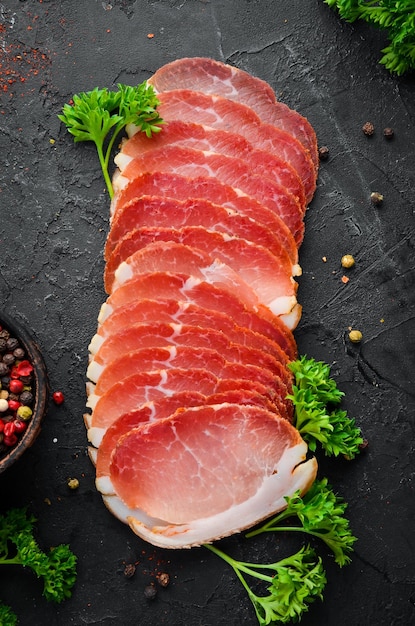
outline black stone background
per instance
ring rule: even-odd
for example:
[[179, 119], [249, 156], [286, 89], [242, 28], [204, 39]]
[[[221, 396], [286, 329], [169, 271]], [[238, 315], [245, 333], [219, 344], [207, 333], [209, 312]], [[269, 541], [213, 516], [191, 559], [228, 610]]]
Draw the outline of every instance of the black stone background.
[[[87, 348], [104, 295], [102, 250], [108, 226], [108, 201], [93, 145], [75, 144], [56, 116], [74, 93], [121, 82], [135, 84], [147, 78], [162, 64], [182, 56], [205, 55], [234, 64], [270, 82], [280, 99], [307, 116], [317, 131], [320, 145], [328, 145], [331, 158], [321, 166], [317, 192], [307, 214], [299, 293], [304, 315], [296, 333], [300, 352], [328, 362], [345, 397], [344, 408], [355, 417], [370, 445], [356, 462], [321, 460], [320, 472], [349, 503], [348, 516], [358, 540], [352, 564], [340, 570], [323, 546], [317, 546], [325, 561], [328, 578], [324, 602], [316, 602], [302, 621], [303, 626], [405, 626], [415, 623], [414, 502], [414, 290], [415, 76], [393, 77], [378, 63], [385, 35], [362, 24], [346, 24], [320, 0], [95, 0], [3, 0], [0, 4], [0, 280], [1, 308], [27, 324], [43, 349], [52, 390], [61, 389], [67, 401], [59, 408], [51, 403], [38, 440], [17, 466], [0, 476], [1, 509], [29, 504], [38, 519], [38, 538], [44, 547], [68, 542], [79, 559], [77, 584], [71, 599], [56, 607], [42, 598], [40, 581], [20, 570], [0, 571], [1, 598], [13, 606], [23, 625], [84, 625], [255, 626], [256, 619], [243, 589], [228, 566], [203, 548], [189, 551], [162, 551], [142, 542], [107, 512], [95, 488], [82, 419]], [[249, 542], [239, 535], [223, 542], [223, 548], [243, 560], [274, 561], [289, 553], [302, 540], [268, 536]], [[149, 603], [142, 592], [158, 571], [168, 571], [172, 583]], [[350, 346], [347, 336], [350, 325], [363, 331], [362, 345]], [[339, 260], [346, 252], [356, 256], [356, 268], [343, 272]], [[372, 190], [384, 194], [384, 203], [377, 208], [368, 199]], [[368, 139], [360, 129], [367, 120], [375, 125], [375, 135]], [[137, 563], [135, 577], [124, 578], [125, 563]], [[81, 480], [77, 492], [67, 489], [68, 476]], [[396, 132], [393, 141], [384, 140], [383, 128], [389, 126]], [[350, 277], [348, 285], [340, 281], [344, 272]]]

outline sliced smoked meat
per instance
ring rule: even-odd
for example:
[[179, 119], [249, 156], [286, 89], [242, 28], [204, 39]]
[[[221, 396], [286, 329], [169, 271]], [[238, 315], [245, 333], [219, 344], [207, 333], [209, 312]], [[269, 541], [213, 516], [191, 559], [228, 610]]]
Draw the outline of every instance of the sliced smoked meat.
[[[204, 543], [251, 526], [286, 506], [284, 496], [291, 495], [298, 490], [305, 491], [315, 479], [316, 465], [314, 459], [304, 463], [307, 449], [297, 430], [274, 413], [255, 406], [225, 403], [179, 410], [172, 416], [135, 428], [119, 439], [112, 456], [110, 467], [110, 479], [114, 489], [115, 503], [110, 497], [105, 501], [112, 511], [122, 504], [131, 511], [126, 520], [136, 533], [146, 539], [166, 547], [182, 547]], [[140, 520], [140, 511], [144, 513]]]
[[[201, 250], [211, 257], [212, 262], [218, 260], [232, 269], [255, 293], [259, 302], [265, 305], [276, 315], [289, 315], [297, 305], [296, 294], [298, 285], [293, 278], [293, 269], [287, 254], [283, 250], [277, 258], [265, 248], [240, 237], [232, 237], [217, 231], [211, 231], [201, 227], [187, 227], [179, 229], [150, 227], [136, 230], [139, 249], [121, 263], [115, 273], [114, 289], [134, 276], [152, 271], [147, 260], [149, 252], [156, 257], [155, 271], [170, 269], [169, 265], [163, 265], [161, 261], [164, 257], [164, 245], [169, 245], [169, 252], [173, 250], [173, 243], [178, 245], [177, 254], [171, 267], [171, 271], [184, 271], [187, 265], [183, 264], [182, 250], [194, 249]], [[202, 272], [194, 275], [200, 278], [205, 273], [202, 266]]]
[[212, 177], [202, 177], [190, 178], [169, 172], [156, 172], [144, 173], [136, 177], [116, 194], [111, 204], [111, 214], [113, 222], [116, 213], [126, 205], [144, 196], [154, 196], [186, 201], [190, 199], [204, 199], [235, 211], [258, 222], [268, 228], [277, 236], [288, 252], [293, 264], [298, 263], [298, 250], [291, 232], [283, 221], [276, 213], [253, 198], [230, 186], [224, 184]]
[[138, 132], [122, 143], [119, 159], [126, 163], [128, 159], [132, 159], [168, 145], [176, 144], [205, 151], [214, 152], [242, 159], [254, 172], [257, 168], [267, 176], [278, 183], [296, 197], [305, 212], [306, 204], [304, 186], [296, 170], [290, 164], [269, 151], [255, 149], [252, 144], [240, 135], [226, 130], [213, 128], [190, 122], [185, 122], [181, 120], [172, 120], [164, 125], [161, 132], [149, 138], [145, 133]]
[[[283, 368], [279, 362], [269, 360], [269, 366], [265, 367], [255, 359], [259, 351], [250, 349], [240, 344], [227, 344], [224, 340], [225, 349], [219, 352], [217, 345], [213, 348], [186, 345], [182, 346], [170, 345], [142, 348], [124, 353], [109, 363], [97, 372], [98, 376], [90, 376], [91, 380], [96, 383], [93, 391], [95, 395], [101, 396], [112, 386], [115, 380], [119, 381], [137, 372], [176, 368], [197, 369], [206, 368], [217, 376], [223, 376], [223, 373], [232, 371], [232, 376], [236, 378], [242, 378], [250, 372], [253, 378], [261, 379], [258, 370], [267, 373], [264, 379], [269, 379], [268, 373], [280, 379], [283, 398], [292, 391], [290, 384], [291, 378], [287, 372], [287, 368]], [[242, 365], [244, 369], [236, 367], [230, 368], [230, 363]], [[249, 369], [244, 367], [249, 365]]]
[[[289, 360], [289, 356], [280, 346], [263, 334], [253, 330], [248, 326], [244, 327], [238, 326], [234, 319], [224, 312], [207, 308], [196, 303], [161, 298], [157, 300], [140, 299], [117, 309], [98, 327], [96, 335], [92, 339], [90, 345], [91, 354], [95, 353], [102, 342], [109, 336], [138, 323], [180, 323], [220, 331], [226, 338], [226, 342], [221, 347], [221, 353], [236, 349], [241, 344], [256, 352], [255, 358], [257, 363], [264, 367], [275, 368], [275, 361], [285, 366]], [[245, 318], [241, 316], [241, 321], [245, 321], [252, 326], [249, 314]]]
[[297, 199], [280, 185], [262, 175], [257, 171], [253, 172], [242, 159], [175, 145], [170, 145], [129, 161], [125, 168], [118, 156], [114, 158], [120, 170], [119, 174], [114, 176], [114, 188], [116, 192], [120, 190], [133, 179], [147, 172], [169, 172], [189, 177], [212, 177], [245, 193], [275, 212], [285, 223], [290, 230], [298, 246], [302, 241], [304, 233], [303, 212]]
[[[225, 284], [221, 285], [219, 281], [215, 285], [186, 274], [163, 272], [154, 272], [146, 275], [137, 276], [115, 290], [102, 306], [98, 318], [99, 325], [106, 323], [107, 327], [112, 327], [110, 334], [117, 328], [118, 321], [113, 324], [111, 318], [113, 313], [122, 307], [135, 306], [139, 300], [164, 298], [194, 302], [211, 310], [219, 311], [231, 317], [238, 326], [248, 328], [263, 335], [280, 346], [293, 361], [297, 354], [296, 344], [292, 333], [288, 327], [279, 317], [274, 315], [266, 307], [248, 308], [247, 302], [243, 302], [241, 298], [244, 294], [236, 292], [231, 293]], [[121, 314], [128, 314], [128, 307]]]
[[309, 150], [310, 154], [317, 171], [319, 163], [316, 134], [313, 128], [307, 119], [277, 99], [274, 91], [268, 83], [239, 68], [208, 58], [195, 57], [178, 59], [161, 67], [149, 78], [148, 83], [152, 85], [158, 93], [178, 89], [189, 89], [217, 95], [245, 104], [253, 109], [262, 120], [278, 127], [292, 134]]
[[175, 120], [184, 120], [216, 129], [226, 130], [230, 132], [238, 133], [253, 145], [255, 149], [268, 151], [291, 165], [297, 172], [304, 186], [306, 202], [311, 202], [316, 186], [316, 170], [309, 153], [300, 142], [290, 134], [270, 124], [262, 122], [258, 115], [248, 106], [222, 97], [203, 93], [191, 90], [179, 89], [160, 93], [159, 97], [160, 103], [158, 110], [163, 119], [167, 122]]
[[191, 199], [183, 201], [155, 196], [141, 196], [119, 209], [113, 219], [105, 246], [107, 262], [104, 275], [104, 282], [107, 293], [111, 293], [114, 277], [114, 273], [120, 263], [137, 250], [138, 246], [136, 242], [137, 229], [141, 227], [166, 227], [178, 229], [188, 226], [202, 226], [208, 230], [220, 231], [229, 235], [243, 238], [265, 247], [276, 257], [286, 258], [286, 262], [291, 265], [293, 274], [297, 275], [301, 272], [299, 266], [293, 267], [290, 255], [276, 233], [251, 218], [232, 210], [203, 199]]
[[150, 401], [159, 399], [183, 391], [195, 391], [206, 395], [210, 395], [230, 390], [237, 390], [244, 389], [256, 391], [273, 401], [275, 396], [275, 389], [270, 388], [255, 380], [219, 378], [205, 369], [199, 369], [189, 370], [177, 368], [148, 372], [139, 372], [113, 385], [103, 396], [99, 397], [92, 407], [92, 413], [90, 421], [90, 428], [109, 428], [122, 414], [133, 410]]

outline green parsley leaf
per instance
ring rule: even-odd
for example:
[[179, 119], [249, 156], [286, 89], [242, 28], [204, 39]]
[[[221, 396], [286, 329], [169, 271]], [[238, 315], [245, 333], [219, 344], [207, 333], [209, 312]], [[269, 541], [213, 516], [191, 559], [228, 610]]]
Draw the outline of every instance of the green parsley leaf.
[[[335, 495], [326, 478], [320, 480], [316, 480], [305, 495], [301, 496], [299, 491], [290, 497], [286, 497], [287, 507], [283, 511], [260, 527], [248, 533], [246, 537], [252, 537], [266, 532], [299, 531], [320, 538], [334, 553], [336, 563], [341, 567], [351, 562], [351, 555], [356, 540], [351, 531], [348, 519], [344, 515], [347, 505], [339, 496]], [[300, 521], [301, 526], [287, 525], [280, 524], [285, 520], [294, 516]]]
[[338, 406], [344, 394], [338, 390], [335, 381], [330, 378], [330, 366], [303, 355], [299, 360], [292, 362], [288, 366], [294, 374], [295, 383], [288, 398], [293, 402], [295, 411], [294, 418], [294, 423], [311, 451], [316, 451], [318, 442], [327, 456], [337, 456], [342, 455], [348, 459], [353, 459], [361, 450], [364, 441], [360, 430], [356, 425], [354, 419], [349, 418], [346, 411], [341, 410]]
[[132, 125], [136, 126], [149, 137], [161, 130], [160, 126], [163, 121], [156, 110], [159, 101], [152, 86], [145, 81], [136, 87], [118, 84], [118, 91], [114, 92], [104, 89], [95, 88], [91, 91], [78, 94], [73, 96], [71, 104], [65, 104], [58, 118], [65, 124], [69, 133], [73, 135], [75, 142], [91, 141], [95, 144], [102, 171], [110, 197], [114, 195], [113, 187], [109, 173], [109, 163], [112, 149], [117, 138], [127, 125]]
[[[266, 626], [273, 623], [286, 623], [292, 620], [298, 621], [303, 613], [307, 611], [310, 604], [318, 598], [322, 599], [322, 593], [326, 584], [326, 577], [321, 559], [316, 557], [315, 552], [308, 546], [303, 547], [295, 554], [275, 563], [267, 564], [248, 563], [236, 560], [215, 546], [207, 544], [204, 546], [221, 558], [232, 567], [246, 591], [253, 605], [260, 626]], [[247, 580], [246, 575], [254, 579], [261, 580], [269, 584], [267, 588], [268, 595], [260, 596], [255, 593]]]

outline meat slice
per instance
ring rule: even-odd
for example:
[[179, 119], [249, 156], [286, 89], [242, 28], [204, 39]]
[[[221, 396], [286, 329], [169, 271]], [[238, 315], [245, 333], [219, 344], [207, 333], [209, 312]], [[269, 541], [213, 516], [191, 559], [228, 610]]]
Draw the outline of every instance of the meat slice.
[[[135, 367], [139, 361], [138, 351], [134, 353], [126, 353], [123, 359], [111, 363], [104, 369], [95, 386], [90, 385], [87, 406], [93, 409], [105, 395], [111, 392], [115, 380], [119, 384], [128, 379], [132, 380], [137, 374], [145, 372], [187, 370], [192, 372], [205, 370], [222, 380], [241, 380], [241, 387], [244, 388], [245, 383], [259, 385], [257, 389], [264, 388], [268, 389], [267, 396], [277, 408], [282, 417], [291, 421], [292, 417], [292, 403], [286, 399], [291, 390], [287, 380], [284, 380], [267, 369], [249, 363], [231, 362], [227, 361], [215, 350], [188, 346], [169, 351], [177, 355], [163, 365], [161, 358], [157, 364], [157, 353], [160, 358], [161, 348], [152, 348], [153, 358], [148, 357], [148, 370], [142, 365]], [[201, 359], [204, 351], [205, 361]], [[118, 375], [114, 376], [118, 368]], [[199, 389], [190, 388], [191, 391]], [[149, 348], [145, 352], [150, 353]]]
[[185, 122], [181, 120], [172, 120], [163, 126], [162, 132], [150, 138], [141, 132], [136, 132], [129, 140], [122, 142], [120, 158], [124, 162], [165, 146], [177, 144], [182, 146], [210, 152], [214, 152], [241, 159], [254, 171], [258, 168], [269, 178], [278, 183], [296, 197], [301, 207], [305, 210], [306, 203], [304, 186], [296, 170], [280, 157], [268, 151], [255, 149], [252, 144], [239, 134], [226, 130], [213, 128], [190, 122]]
[[114, 217], [107, 239], [105, 248], [107, 261], [104, 275], [104, 282], [107, 293], [111, 293], [114, 277], [114, 273], [120, 263], [137, 250], [141, 232], [137, 230], [143, 227], [166, 227], [178, 229], [188, 226], [202, 226], [206, 229], [222, 232], [234, 237], [241, 237], [268, 249], [274, 256], [286, 259], [287, 266], [291, 266], [294, 275], [298, 275], [301, 271], [298, 265], [293, 266], [290, 254], [276, 233], [251, 218], [203, 199], [190, 199], [185, 201], [154, 196], [142, 196], [130, 202], [119, 210]]
[[117, 193], [133, 179], [147, 172], [169, 172], [193, 178], [203, 176], [213, 177], [223, 183], [243, 192], [252, 197], [276, 213], [287, 224], [298, 246], [302, 241], [304, 232], [303, 211], [295, 197], [283, 187], [262, 175], [257, 171], [253, 172], [243, 160], [238, 158], [174, 145], [170, 145], [131, 160], [125, 165], [119, 155], [114, 158], [119, 170], [119, 174], [114, 176], [114, 188]]
[[167, 547], [183, 547], [207, 542], [251, 526], [286, 506], [284, 496], [291, 495], [297, 490], [305, 491], [315, 478], [316, 464], [313, 459], [305, 463], [307, 447], [296, 430], [286, 421], [266, 409], [245, 405], [225, 403], [178, 410], [173, 416], [135, 428], [119, 439], [110, 463], [110, 479], [114, 489], [115, 498], [105, 497], [107, 505], [115, 511], [118, 505], [129, 510], [125, 518], [136, 533], [155, 544]]
[[255, 149], [267, 151], [287, 162], [296, 170], [304, 186], [306, 202], [311, 202], [316, 186], [316, 170], [307, 149], [290, 134], [270, 124], [262, 122], [258, 115], [249, 107], [222, 97], [203, 93], [191, 90], [178, 89], [159, 93], [160, 104], [158, 110], [162, 118], [167, 122], [175, 120], [184, 120], [216, 129], [221, 129], [239, 134], [252, 144]]
[[[251, 350], [241, 344], [232, 344], [223, 340], [224, 350], [218, 351], [218, 346], [214, 349], [205, 347], [165, 345], [153, 347], [141, 348], [123, 353], [105, 366], [98, 369], [95, 375], [89, 375], [90, 380], [95, 383], [94, 393], [101, 396], [111, 387], [115, 380], [119, 381], [137, 372], [171, 368], [206, 369], [218, 376], [223, 373], [230, 363], [240, 364], [251, 367], [252, 375], [256, 374], [258, 368], [280, 379], [285, 387], [285, 395], [292, 392], [287, 383], [292, 381], [285, 368], [278, 362], [264, 354], [263, 360], [269, 364], [267, 368], [257, 359], [262, 357], [259, 350]], [[236, 377], [243, 377], [249, 370], [243, 371], [235, 367], [232, 374]]]
[[[281, 347], [291, 360], [295, 360], [297, 353], [296, 344], [292, 333], [287, 325], [279, 317], [272, 314], [270, 310], [260, 305], [253, 308], [248, 308], [248, 303], [242, 300], [244, 293], [230, 292], [227, 285], [220, 284], [219, 280], [215, 285], [186, 274], [163, 272], [154, 272], [149, 274], [137, 276], [115, 290], [102, 306], [98, 318], [99, 325], [98, 334], [104, 336], [112, 333], [117, 327], [119, 322], [117, 317], [112, 317], [118, 309], [123, 308], [119, 313], [121, 317], [130, 315], [128, 307], [136, 307], [139, 300], [158, 299], [170, 299], [181, 300], [195, 303], [201, 307], [223, 313], [232, 318], [239, 327], [246, 327], [262, 335]], [[101, 327], [105, 323], [107, 329]], [[267, 348], [273, 353], [272, 347]]]
[[136, 177], [121, 190], [116, 195], [112, 201], [110, 211], [113, 221], [117, 212], [132, 201], [144, 196], [151, 196], [171, 198], [181, 201], [186, 201], [190, 199], [204, 199], [215, 204], [234, 211], [257, 222], [270, 229], [278, 238], [289, 254], [293, 264], [298, 263], [298, 250], [290, 230], [277, 214], [253, 198], [230, 186], [224, 184], [212, 177], [202, 177], [190, 178], [169, 172], [155, 172], [144, 173]]
[[217, 377], [206, 369], [197, 369], [191, 370], [176, 368], [147, 372], [140, 372], [115, 383], [105, 394], [91, 404], [92, 413], [89, 423], [90, 427], [106, 429], [110, 426], [123, 414], [131, 411], [151, 401], [172, 395], [178, 392], [196, 392], [206, 395], [210, 395], [227, 391], [244, 389], [258, 392], [273, 402], [275, 395], [275, 389], [270, 388], [255, 380], [225, 378], [223, 379]]
[[220, 95], [224, 97], [247, 105], [253, 109], [263, 121], [270, 123], [290, 133], [300, 141], [309, 152], [317, 171], [319, 163], [316, 134], [308, 120], [297, 112], [291, 109], [285, 104], [277, 100], [275, 93], [268, 83], [236, 67], [208, 58], [195, 57], [178, 59], [161, 67], [149, 78], [148, 83], [152, 85], [158, 93], [178, 89], [192, 89], [206, 93]]
[[[138, 323], [170, 323], [185, 324], [218, 331], [225, 337], [220, 349], [220, 353], [228, 355], [228, 350], [232, 351], [241, 346], [249, 348], [251, 353], [255, 353], [255, 362], [264, 367], [275, 369], [275, 360], [285, 367], [290, 357], [281, 346], [262, 334], [253, 330], [249, 327], [238, 326], [234, 319], [225, 313], [190, 302], [179, 301], [171, 299], [161, 298], [157, 300], [141, 299], [117, 309], [98, 327], [96, 335], [92, 339], [90, 345], [90, 353], [94, 354], [103, 341], [108, 337]], [[248, 314], [246, 320], [250, 323]]]
[[111, 483], [108, 479], [111, 456], [119, 439], [133, 429], [141, 425], [171, 416], [178, 409], [214, 404], [221, 404], [227, 402], [260, 407], [273, 412], [277, 411], [275, 407], [266, 397], [254, 391], [241, 389], [205, 396], [197, 392], [182, 392], [147, 403], [139, 408], [122, 415], [106, 430], [98, 428], [89, 428], [88, 437], [94, 449], [89, 449], [90, 455], [93, 459], [96, 471], [96, 487], [104, 495], [111, 495], [113, 491]]
[[[177, 243], [177, 254], [171, 269], [180, 271], [184, 270], [182, 250], [187, 251], [188, 249], [201, 250], [211, 257], [212, 264], [216, 259], [231, 268], [254, 292], [258, 301], [266, 306], [276, 315], [289, 315], [297, 305], [296, 294], [298, 285], [293, 278], [293, 269], [288, 257], [283, 250], [277, 259], [267, 249], [239, 237], [233, 237], [219, 232], [206, 230], [202, 227], [188, 227], [177, 230], [170, 228], [158, 228], [154, 227], [137, 229], [138, 250], [121, 263], [115, 273], [114, 289], [135, 275], [147, 273], [149, 265], [147, 261], [149, 254], [154, 255], [157, 262], [155, 270], [161, 269], [170, 270], [169, 266], [161, 263], [164, 258], [164, 248], [167, 244], [170, 253], [174, 248]], [[201, 274], [194, 273], [198, 278]]]

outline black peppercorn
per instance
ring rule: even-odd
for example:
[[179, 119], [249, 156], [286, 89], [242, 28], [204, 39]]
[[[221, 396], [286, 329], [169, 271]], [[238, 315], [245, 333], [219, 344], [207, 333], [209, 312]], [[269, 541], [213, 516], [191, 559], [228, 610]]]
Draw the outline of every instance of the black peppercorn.
[[388, 139], [392, 139], [394, 135], [394, 133], [393, 129], [388, 127], [389, 128], [385, 128], [383, 132], [385, 138]]
[[12, 351], [19, 347], [19, 343], [17, 339], [13, 337], [10, 337], [7, 341], [7, 350]]
[[3, 357], [3, 363], [7, 364], [5, 365], [10, 365], [14, 364], [15, 360], [15, 358], [12, 353], [6, 353]]
[[0, 338], [4, 338], [7, 341], [9, 339], [10, 335], [10, 333], [5, 329], [1, 329], [0, 332]]
[[9, 372], [9, 368], [7, 364], [3, 362], [0, 362], [0, 375], [1, 377], [6, 376]]
[[1, 337], [0, 338], [0, 353], [4, 353], [6, 351], [7, 347], [7, 341], [5, 338]]
[[33, 394], [29, 391], [24, 391], [20, 394], [19, 401], [20, 401], [22, 405], [29, 406], [33, 403]]
[[18, 347], [13, 352], [15, 359], [19, 360], [23, 360], [25, 356], [25, 352], [22, 348]]

